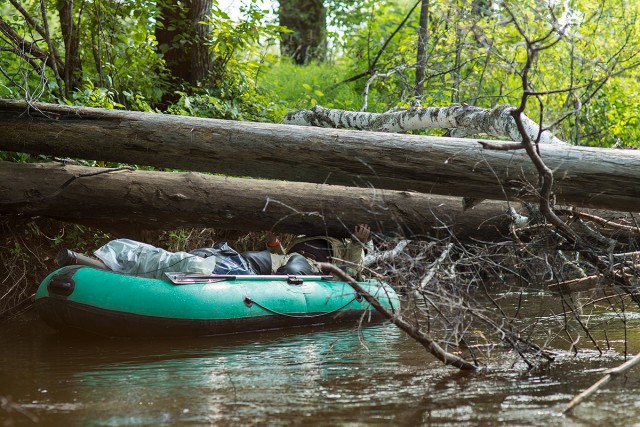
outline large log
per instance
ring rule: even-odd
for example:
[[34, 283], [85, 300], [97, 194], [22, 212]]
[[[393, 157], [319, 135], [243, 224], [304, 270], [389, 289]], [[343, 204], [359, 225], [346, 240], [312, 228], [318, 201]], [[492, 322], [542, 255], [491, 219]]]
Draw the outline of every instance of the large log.
[[[523, 151], [499, 151], [483, 149], [477, 139], [442, 138], [410, 135], [219, 120], [136, 112], [83, 108], [17, 101], [0, 100], [0, 150], [4, 150], [102, 160], [160, 167], [220, 173], [228, 175], [424, 192], [438, 194], [503, 200], [532, 197], [523, 188], [536, 186], [538, 181], [535, 169]], [[544, 161], [555, 173], [557, 203], [621, 211], [640, 212], [640, 151], [589, 148], [558, 145], [542, 145], [540, 149]]]
[[103, 169], [54, 163], [40, 164], [21, 164], [0, 162], [0, 215], [41, 216], [94, 226], [104, 230], [127, 234], [140, 229], [174, 229], [180, 227], [207, 227], [248, 231], [271, 230], [290, 233], [347, 236], [355, 224], [369, 223], [374, 231], [420, 238], [449, 236], [453, 233], [457, 238], [495, 240], [508, 232], [507, 204], [503, 202], [488, 202], [463, 212], [461, 199], [410, 192], [382, 191], [362, 188], [224, 177], [188, 172], [124, 171], [95, 174]]

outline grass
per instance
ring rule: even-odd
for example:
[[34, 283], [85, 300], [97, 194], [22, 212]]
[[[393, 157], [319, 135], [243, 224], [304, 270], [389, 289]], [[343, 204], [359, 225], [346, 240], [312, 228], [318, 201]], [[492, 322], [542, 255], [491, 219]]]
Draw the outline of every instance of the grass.
[[324, 107], [351, 110], [360, 110], [363, 100], [361, 93], [352, 83], [334, 86], [354, 73], [345, 65], [338, 63], [314, 63], [303, 66], [295, 65], [287, 61], [283, 61], [271, 67], [261, 78], [258, 84], [272, 99], [278, 99], [289, 111], [301, 109], [308, 109], [316, 105], [320, 105]]

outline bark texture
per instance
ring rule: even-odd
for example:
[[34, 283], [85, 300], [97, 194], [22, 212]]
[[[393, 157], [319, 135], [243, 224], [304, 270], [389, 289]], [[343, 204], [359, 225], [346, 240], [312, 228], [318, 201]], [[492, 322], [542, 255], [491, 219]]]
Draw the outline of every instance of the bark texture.
[[211, 68], [211, 57], [207, 41], [211, 27], [205, 24], [211, 12], [211, 2], [207, 0], [189, 0], [183, 3], [179, 3], [168, 0], [158, 1], [158, 11], [155, 35], [158, 42], [158, 50], [163, 56], [166, 64], [176, 84], [184, 82], [194, 85], [206, 79]]
[[[291, 112], [286, 115], [284, 122], [293, 125], [341, 128], [387, 132], [400, 132], [421, 129], [433, 128], [456, 129], [459, 135], [485, 134], [496, 137], [507, 137], [514, 141], [521, 141], [521, 135], [511, 114], [512, 106], [502, 106], [489, 110], [467, 105], [456, 104], [449, 107], [438, 107], [416, 108], [403, 111], [387, 113], [375, 113], [357, 112], [324, 108], [317, 105], [310, 110]], [[536, 141], [540, 132], [540, 143], [548, 144], [566, 144], [548, 131], [540, 131], [540, 127], [535, 122], [523, 115], [523, 122], [525, 129], [531, 140]]]
[[399, 234], [414, 237], [444, 237], [453, 232], [459, 239], [496, 240], [508, 232], [507, 204], [502, 202], [486, 203], [471, 211], [462, 212], [460, 199], [409, 192], [383, 191], [361, 188], [223, 177], [197, 173], [138, 171], [124, 171], [94, 174], [102, 169], [54, 163], [40, 164], [21, 164], [0, 162], [0, 215], [41, 216], [94, 226], [104, 230], [126, 234], [141, 229], [173, 229], [179, 227], [207, 227], [248, 231], [270, 230], [298, 234], [313, 234], [346, 237], [356, 224], [369, 223], [374, 231], [390, 235]]
[[[110, 161], [177, 169], [220, 173], [225, 175], [342, 185], [490, 199], [537, 199], [527, 190], [536, 186], [539, 174], [523, 151], [500, 151], [484, 149], [479, 140], [435, 137], [218, 120], [135, 112], [72, 107], [36, 103], [28, 107], [23, 101], [0, 101], [0, 150], [4, 150]], [[640, 212], [640, 151], [578, 147], [561, 144], [540, 145], [541, 156], [554, 173], [556, 200], [558, 204], [634, 212]]]
[[[76, 19], [76, 12], [73, 0], [61, 0], [56, 3], [59, 12], [60, 26], [62, 32], [65, 48], [65, 60], [64, 73], [63, 77], [67, 94], [74, 89], [81, 87], [82, 79], [82, 64], [80, 54], [80, 36], [78, 26], [74, 20]], [[78, 20], [80, 20], [82, 13], [80, 10]]]
[[416, 96], [419, 97], [423, 95], [424, 89], [424, 82], [426, 63], [426, 49], [428, 37], [429, 5], [429, 0], [422, 0], [419, 21], [419, 25], [417, 47], [416, 78]]

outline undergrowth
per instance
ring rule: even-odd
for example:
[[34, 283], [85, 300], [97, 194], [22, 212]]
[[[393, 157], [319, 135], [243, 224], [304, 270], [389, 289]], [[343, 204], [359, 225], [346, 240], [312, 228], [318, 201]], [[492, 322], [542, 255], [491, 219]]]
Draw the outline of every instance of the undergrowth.
[[[350, 73], [348, 67], [337, 63], [314, 63], [303, 66], [293, 64], [284, 60], [265, 71], [260, 81], [260, 87], [274, 99], [279, 99], [279, 102], [286, 106], [282, 112], [282, 116], [289, 111], [304, 109], [308, 109], [316, 105], [320, 105], [327, 108], [334, 108], [357, 111], [361, 108], [363, 101], [360, 89], [350, 85], [338, 83]], [[276, 117], [276, 122], [283, 117]]]

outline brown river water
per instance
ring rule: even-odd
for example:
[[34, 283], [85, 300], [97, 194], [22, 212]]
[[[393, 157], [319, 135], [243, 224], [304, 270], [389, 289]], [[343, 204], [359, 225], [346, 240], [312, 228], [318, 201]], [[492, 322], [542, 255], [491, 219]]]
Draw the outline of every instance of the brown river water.
[[[566, 352], [562, 339], [550, 346], [564, 353], [545, 371], [529, 372], [508, 352], [497, 352], [483, 372], [472, 374], [441, 366], [420, 346], [392, 325], [382, 324], [358, 330], [353, 328], [311, 328], [222, 337], [176, 340], [137, 341], [65, 336], [48, 329], [31, 311], [0, 324], [0, 426], [306, 426], [589, 426], [640, 426], [640, 367], [612, 381], [568, 416], [560, 414], [572, 397], [602, 377], [604, 370], [624, 362], [625, 341], [628, 354], [640, 352], [640, 318], [630, 310], [626, 315], [626, 335], [617, 315], [602, 311], [588, 316], [596, 336], [606, 349], [604, 337], [611, 348], [601, 354], [583, 342], [577, 355]], [[540, 315], [555, 303], [554, 298], [532, 295], [524, 299], [531, 311], [528, 315], [541, 318], [538, 329], [542, 335], [553, 321]]]

